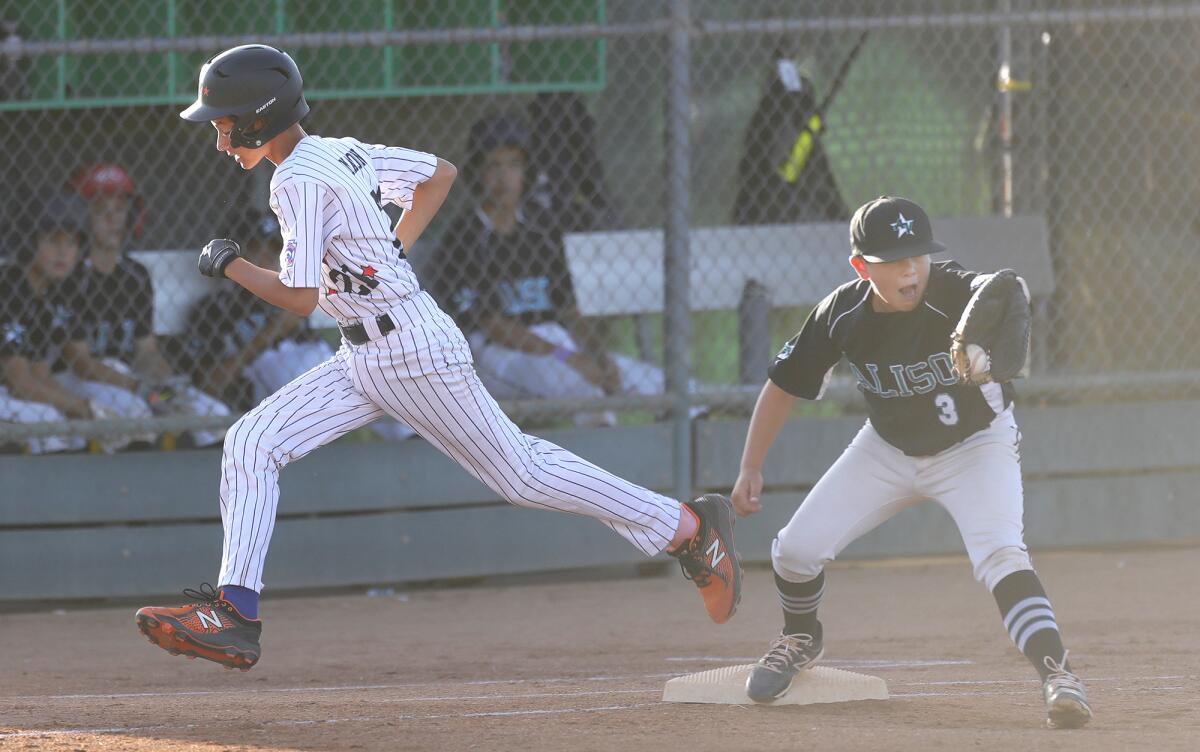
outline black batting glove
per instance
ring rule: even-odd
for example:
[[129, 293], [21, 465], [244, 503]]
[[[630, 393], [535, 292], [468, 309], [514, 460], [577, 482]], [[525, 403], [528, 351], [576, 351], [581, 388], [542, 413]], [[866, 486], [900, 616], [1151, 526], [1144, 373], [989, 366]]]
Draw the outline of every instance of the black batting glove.
[[201, 274], [210, 277], [220, 278], [225, 276], [225, 269], [233, 260], [241, 255], [238, 243], [229, 239], [213, 239], [206, 244], [202, 250], [198, 260], [198, 268]]

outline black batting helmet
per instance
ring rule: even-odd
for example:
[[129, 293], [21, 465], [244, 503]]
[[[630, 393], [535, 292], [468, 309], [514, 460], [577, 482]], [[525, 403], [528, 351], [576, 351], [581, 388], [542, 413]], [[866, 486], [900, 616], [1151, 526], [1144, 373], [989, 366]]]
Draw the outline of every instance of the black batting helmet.
[[[305, 117], [310, 109], [303, 95], [301, 74], [293, 59], [287, 54], [270, 46], [254, 44], [235, 47], [214, 56], [202, 66], [199, 78], [199, 93], [196, 101], [180, 113], [181, 118], [195, 122], [207, 122], [223, 117], [231, 117], [236, 121], [229, 135], [232, 146], [251, 148], [259, 147]], [[259, 129], [253, 130], [254, 123], [261, 118], [266, 121]]]

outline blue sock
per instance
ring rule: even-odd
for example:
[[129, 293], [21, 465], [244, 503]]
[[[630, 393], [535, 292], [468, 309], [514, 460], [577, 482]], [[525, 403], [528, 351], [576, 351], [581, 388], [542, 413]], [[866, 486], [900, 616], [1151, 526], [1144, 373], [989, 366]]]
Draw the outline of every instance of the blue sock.
[[255, 591], [244, 587], [233, 585], [226, 585], [221, 588], [221, 594], [224, 599], [234, 605], [241, 614], [248, 619], [258, 619], [258, 611], [259, 594]]

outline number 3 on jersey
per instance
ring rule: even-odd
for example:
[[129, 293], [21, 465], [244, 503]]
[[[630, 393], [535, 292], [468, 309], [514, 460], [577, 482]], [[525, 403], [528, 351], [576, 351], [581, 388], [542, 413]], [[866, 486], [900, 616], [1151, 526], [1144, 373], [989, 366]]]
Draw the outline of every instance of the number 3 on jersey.
[[934, 403], [938, 409], [938, 419], [945, 425], [952, 426], [958, 423], [959, 419], [956, 407], [956, 403], [951, 395], [942, 393], [935, 396]]

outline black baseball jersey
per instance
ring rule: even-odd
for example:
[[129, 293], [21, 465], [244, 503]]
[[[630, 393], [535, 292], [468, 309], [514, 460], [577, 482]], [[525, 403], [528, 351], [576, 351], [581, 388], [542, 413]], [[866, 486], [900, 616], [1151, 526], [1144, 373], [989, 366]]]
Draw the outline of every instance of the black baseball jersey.
[[[193, 367], [204, 367], [235, 356], [273, 319], [281, 313], [281, 309], [265, 301], [240, 286], [234, 289], [224, 290], [203, 298], [191, 311], [185, 348]], [[301, 328], [287, 338], [298, 341], [311, 341], [316, 338], [306, 319], [301, 322]]]
[[23, 269], [15, 264], [0, 265], [0, 360], [12, 357], [21, 357], [33, 361], [56, 361], [64, 344], [82, 335], [77, 320], [71, 310], [59, 303], [49, 294], [35, 294], [28, 284]]
[[817, 399], [833, 366], [844, 356], [867, 402], [870, 422], [883, 438], [909, 456], [927, 456], [941, 452], [989, 425], [1014, 399], [1011, 384], [962, 385], [954, 373], [949, 350], [951, 334], [974, 291], [974, 282], [984, 276], [949, 261], [932, 264], [924, 298], [914, 311], [899, 313], [877, 313], [870, 304], [871, 283], [862, 279], [840, 286], [814, 309], [798, 334], [786, 343], [768, 372], [773, 383], [796, 397]]
[[486, 215], [479, 208], [459, 217], [445, 233], [435, 269], [429, 277], [428, 289], [464, 331], [477, 330], [485, 317], [498, 316], [515, 319], [526, 325], [558, 320], [560, 311], [575, 306], [574, 291], [561, 242], [537, 209], [529, 206], [519, 214], [516, 229], [506, 236], [495, 233]]
[[126, 256], [122, 256], [110, 274], [101, 274], [88, 260], [78, 267], [74, 276], [59, 286], [58, 295], [75, 313], [92, 355], [99, 358], [112, 357], [127, 363], [132, 362], [136, 351], [135, 342], [153, 333], [153, 286], [150, 275], [143, 265]]

